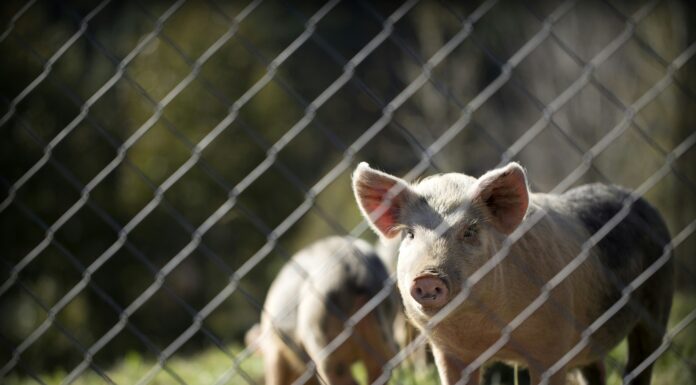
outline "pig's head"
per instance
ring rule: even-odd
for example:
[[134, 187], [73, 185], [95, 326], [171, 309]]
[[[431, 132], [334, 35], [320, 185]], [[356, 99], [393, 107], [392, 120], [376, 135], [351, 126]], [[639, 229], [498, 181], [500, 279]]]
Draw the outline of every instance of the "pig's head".
[[529, 202], [529, 196], [525, 172], [519, 164], [511, 163], [504, 167], [490, 171], [477, 179], [468, 175], [454, 173], [431, 176], [413, 184], [391, 175], [373, 169], [366, 163], [360, 163], [353, 175], [353, 188], [360, 209], [375, 231], [384, 239], [401, 238], [397, 267], [398, 285], [409, 315], [417, 321], [425, 321], [451, 300], [459, 291], [465, 279], [496, 253], [505, 237], [516, 229], [526, 214]]

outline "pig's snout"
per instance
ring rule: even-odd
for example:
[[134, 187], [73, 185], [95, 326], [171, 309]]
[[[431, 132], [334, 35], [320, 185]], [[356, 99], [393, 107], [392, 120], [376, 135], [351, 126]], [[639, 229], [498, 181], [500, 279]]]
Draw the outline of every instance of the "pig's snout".
[[438, 308], [443, 306], [447, 303], [449, 295], [449, 291], [445, 282], [439, 277], [432, 275], [422, 275], [413, 280], [411, 288], [411, 297], [424, 307], [431, 308]]

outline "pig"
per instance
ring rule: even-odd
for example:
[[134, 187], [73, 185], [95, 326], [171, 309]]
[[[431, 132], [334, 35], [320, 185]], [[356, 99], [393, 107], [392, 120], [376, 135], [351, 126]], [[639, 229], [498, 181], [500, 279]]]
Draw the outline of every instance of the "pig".
[[[296, 253], [281, 270], [272, 283], [266, 298], [260, 324], [251, 328], [246, 337], [248, 347], [256, 345], [264, 359], [265, 384], [270, 385], [289, 385], [305, 374], [308, 362], [314, 362], [322, 383], [332, 385], [357, 384], [351, 373], [351, 365], [361, 360], [364, 364], [371, 383], [382, 375], [384, 366], [396, 353], [391, 327], [396, 313], [396, 304], [393, 295], [389, 295], [355, 325], [349, 338], [340, 344], [336, 350], [324, 357], [320, 352], [347, 328], [346, 321], [387, 285], [393, 285], [387, 270], [371, 245], [362, 240], [350, 237], [333, 236], [318, 241]], [[305, 383], [320, 384], [319, 379], [313, 376]]]
[[[397, 283], [408, 318], [427, 333], [442, 384], [480, 383], [480, 369], [467, 374], [464, 369], [501, 338], [503, 329], [541, 293], [542, 287], [584, 250], [581, 246], [621, 209], [630, 192], [617, 186], [598, 184], [580, 186], [561, 194], [530, 193], [526, 171], [516, 162], [487, 172], [478, 178], [458, 173], [448, 173], [431, 176], [413, 184], [372, 168], [363, 161], [353, 173], [353, 189], [359, 208], [374, 230], [384, 239], [400, 239], [397, 267]], [[578, 343], [589, 326], [621, 297], [621, 290], [661, 256], [670, 254], [671, 237], [658, 211], [643, 199], [636, 199], [626, 216], [589, 251], [588, 257], [550, 292], [547, 300], [513, 330], [491, 359], [527, 366], [532, 385], [544, 380], [553, 385], [564, 384], [568, 370], [578, 368], [589, 384], [602, 384], [605, 380], [603, 360], [606, 354], [624, 338], [628, 339], [627, 374], [638, 366], [662, 343], [674, 293], [672, 257], [631, 294], [630, 301], [589, 336], [589, 343], [553, 375], [544, 379], [541, 375]], [[545, 213], [537, 223], [521, 228], [512, 239], [505, 258], [468, 290], [466, 300], [451, 303], [445, 317], [426, 329], [429, 321], [464, 289], [466, 279], [505, 246], [506, 238], [541, 211]], [[652, 367], [648, 365], [634, 380], [633, 384], [650, 384]]]

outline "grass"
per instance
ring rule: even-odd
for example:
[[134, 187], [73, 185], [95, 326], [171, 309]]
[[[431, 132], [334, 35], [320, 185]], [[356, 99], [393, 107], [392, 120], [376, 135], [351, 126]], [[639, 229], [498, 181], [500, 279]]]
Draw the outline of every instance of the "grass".
[[[182, 382], [190, 385], [203, 384], [213, 384], [227, 371], [233, 366], [230, 357], [217, 348], [211, 348], [189, 357], [175, 357], [167, 362], [167, 367], [171, 371], [161, 370], [152, 378], [150, 384], [163, 385], [176, 384]], [[134, 384], [149, 375], [156, 364], [154, 360], [144, 359], [138, 352], [130, 352], [119, 362], [108, 371], [107, 375], [117, 384]], [[241, 367], [242, 371], [249, 374], [252, 378], [257, 379], [262, 378], [262, 360], [256, 356], [242, 362]], [[95, 372], [87, 370], [74, 384], [81, 385], [104, 384], [105, 380]], [[67, 375], [65, 371], [58, 371], [53, 373], [40, 376], [41, 381], [47, 384], [61, 384]], [[38, 383], [33, 379], [27, 377], [22, 378], [12, 376], [7, 378], [5, 384], [10, 385], [25, 385]], [[239, 376], [232, 376], [231, 384], [248, 384]], [[239, 346], [230, 346], [229, 351], [235, 354], [242, 350]]]
[[[166, 362], [170, 371], [162, 370], [153, 375], [150, 384], [165, 385], [182, 382], [191, 385], [213, 384], [233, 367], [232, 359], [218, 348], [211, 348], [190, 357], [177, 356]], [[661, 384], [690, 385], [696, 383], [696, 367], [694, 363], [696, 356], [696, 321], [674, 337], [673, 347], [660, 356], [654, 368], [653, 384]], [[116, 384], [134, 384], [151, 374], [156, 362], [143, 358], [138, 352], [131, 352], [123, 357], [118, 363], [108, 370], [107, 374]], [[438, 384], [437, 371], [431, 367], [424, 371], [417, 373], [407, 369], [399, 369], [392, 376], [391, 384]], [[234, 372], [226, 384], [250, 384], [242, 375], [247, 375], [258, 384], [262, 384], [262, 360], [255, 355], [241, 362], [241, 372]], [[627, 350], [625, 341], [612, 351], [607, 361], [608, 385], [621, 385], [621, 372], [626, 359]], [[670, 319], [670, 330], [696, 308], [696, 296], [678, 295], [675, 300]], [[99, 375], [91, 371], [87, 371], [74, 383], [78, 385], [101, 384], [105, 382]], [[62, 383], [67, 373], [62, 371], [40, 375], [40, 381], [49, 385]], [[40, 383], [33, 378], [10, 375], [3, 383], [9, 385], [26, 385]], [[352, 369], [363, 385], [366, 381], [364, 371], [359, 365]], [[229, 346], [229, 350], [234, 356], [242, 349], [239, 345]], [[520, 385], [526, 384], [526, 378], [520, 378]], [[511, 381], [499, 383], [513, 385]]]

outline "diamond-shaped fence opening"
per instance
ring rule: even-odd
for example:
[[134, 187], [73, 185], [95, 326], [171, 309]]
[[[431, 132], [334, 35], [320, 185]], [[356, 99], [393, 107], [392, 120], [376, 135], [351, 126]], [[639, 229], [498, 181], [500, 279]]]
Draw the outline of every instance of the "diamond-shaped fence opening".
[[[262, 384], [344, 383], [354, 376], [363, 384], [486, 383], [632, 383], [652, 375], [652, 383], [693, 384], [696, 352], [696, 266], [695, 81], [696, 10], [688, 1], [551, 1], [529, 4], [490, 0], [458, 4], [442, 1], [219, 2], [214, 0], [158, 2], [57, 2], [17, 0], [0, 4], [0, 131], [0, 256], [0, 382], [9, 384], [52, 383]], [[457, 276], [437, 275], [451, 294], [436, 310], [413, 310], [418, 300], [408, 289], [416, 266], [442, 275], [436, 252], [422, 245], [414, 264], [407, 241], [424, 222], [394, 223], [404, 239], [397, 262], [398, 244], [379, 241], [357, 210], [350, 177], [361, 160], [415, 183], [432, 174], [458, 172], [477, 176], [515, 160], [524, 166], [530, 190], [560, 194], [586, 183], [622, 184], [633, 192], [615, 197], [614, 208], [584, 213], [582, 237], [560, 241], [549, 221], [569, 207], [535, 205], [512, 231], [502, 232], [481, 260], [483, 237], [474, 227], [490, 228], [499, 212], [490, 210], [482, 223], [442, 220], [427, 233], [442, 240], [456, 233], [462, 243], [447, 257]], [[404, 191], [400, 184], [374, 191], [386, 197], [370, 214], [381, 221], [402, 218], [408, 210], [384, 213]], [[648, 202], [662, 214], [672, 242], [654, 249], [663, 240], [661, 224], [636, 215]], [[447, 217], [472, 212], [466, 198], [448, 210]], [[650, 253], [651, 261], [641, 264], [622, 249]], [[591, 297], [584, 287], [603, 287], [603, 298]], [[468, 192], [444, 188], [445, 201]], [[351, 236], [340, 241], [333, 237], [311, 250], [313, 242], [335, 235]], [[660, 291], [672, 285], [674, 293], [668, 320], [669, 296]], [[596, 339], [609, 335], [618, 345], [604, 346]], [[544, 254], [561, 258], [539, 263]], [[487, 198], [483, 210], [499, 201]]]

